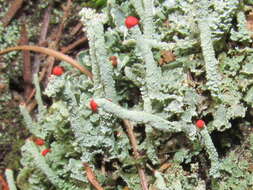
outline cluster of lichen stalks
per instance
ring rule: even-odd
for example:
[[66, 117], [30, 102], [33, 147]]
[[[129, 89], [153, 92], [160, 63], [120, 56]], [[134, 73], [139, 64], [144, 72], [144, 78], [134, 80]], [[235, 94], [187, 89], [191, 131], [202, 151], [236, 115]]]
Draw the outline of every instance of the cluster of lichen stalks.
[[[54, 51], [48, 49], [31, 46], [22, 46], [14, 48], [10, 48], [5, 51], [0, 52], [0, 54], [15, 50], [30, 50], [37, 51], [51, 55], [63, 60], [77, 68], [88, 76], [94, 82], [94, 86], [98, 87], [102, 84], [103, 88], [102, 93], [100, 87], [94, 94], [94, 98], [90, 102], [90, 107], [93, 112], [99, 112], [99, 108], [113, 115], [126, 121], [132, 121], [136, 123], [145, 124], [147, 128], [151, 127], [162, 131], [172, 133], [183, 132], [191, 139], [195, 139], [196, 133], [199, 132], [203, 139], [203, 145], [205, 146], [212, 164], [210, 171], [210, 175], [214, 177], [219, 177], [219, 166], [218, 155], [205, 125], [204, 121], [200, 119], [196, 123], [196, 128], [194, 125], [188, 126], [181, 122], [171, 122], [164, 119], [151, 113], [152, 111], [151, 102], [153, 97], [159, 95], [158, 88], [159, 90], [159, 79], [161, 76], [161, 71], [157, 66], [154, 60], [151, 48], [148, 43], [154, 31], [152, 21], [150, 2], [146, 0], [144, 4], [145, 9], [136, 1], [134, 5], [141, 18], [141, 22], [143, 25], [144, 34], [143, 35], [139, 27], [139, 21], [136, 17], [130, 16], [126, 18], [125, 23], [126, 27], [136, 36], [136, 44], [140, 49], [142, 55], [141, 55], [146, 65], [146, 80], [147, 94], [143, 96], [144, 106], [144, 111], [131, 111], [123, 108], [118, 105], [112, 75], [112, 66], [105, 65], [104, 56], [101, 56], [101, 60], [97, 57], [100, 55], [107, 55], [104, 49], [97, 46], [100, 45], [105, 48], [103, 39], [101, 39], [103, 27], [101, 15], [98, 15], [87, 9], [83, 9], [82, 14], [82, 19], [87, 27], [87, 33], [90, 45], [90, 52], [96, 56], [98, 60], [90, 60], [93, 62], [97, 62], [97, 64], [92, 64], [93, 75], [85, 68], [72, 59]], [[199, 26], [201, 37], [201, 44], [205, 61], [207, 66], [207, 78], [211, 82], [207, 83], [214, 98], [217, 93], [217, 85], [216, 80], [219, 80], [219, 76], [215, 79], [212, 78], [212, 73], [216, 73], [216, 63], [213, 50], [210, 30], [205, 20], [201, 18], [199, 21]], [[38, 157], [39, 168], [46, 173], [47, 177], [53, 181], [51, 182], [60, 188], [64, 188], [58, 185], [61, 180], [56, 177], [42, 160]], [[62, 67], [55, 67], [53, 70], [53, 74], [59, 76], [63, 73]], [[48, 148], [41, 153], [44, 157], [49, 152]], [[35, 147], [32, 151], [35, 154], [37, 154]], [[14, 185], [10, 177], [9, 183]], [[155, 76], [157, 76], [157, 81], [154, 80]], [[93, 34], [97, 31], [96, 35]]]
[[[140, 19], [143, 26], [143, 34], [141, 31], [138, 19], [132, 16], [127, 17], [125, 20], [125, 25], [134, 37], [136, 45], [140, 51], [140, 55], [144, 62], [146, 71], [145, 80], [145, 89], [142, 93], [144, 111], [139, 111], [127, 110], [117, 104], [116, 94], [114, 84], [112, 77], [112, 66], [105, 65], [106, 59], [106, 51], [102, 48], [98, 47], [106, 47], [104, 42], [103, 31], [103, 15], [97, 14], [88, 9], [83, 9], [81, 12], [82, 20], [86, 28], [90, 46], [90, 51], [92, 66], [92, 70], [94, 73], [94, 77], [93, 77], [95, 89], [99, 89], [100, 84], [101, 82], [104, 89], [102, 93], [98, 90], [94, 95], [95, 98], [90, 101], [91, 108], [95, 111], [99, 108], [115, 116], [124, 120], [128, 120], [138, 124], [145, 124], [147, 137], [152, 134], [150, 132], [150, 127], [164, 132], [171, 133], [183, 132], [192, 140], [196, 139], [196, 134], [199, 133], [202, 138], [202, 144], [205, 147], [211, 161], [211, 168], [209, 174], [214, 177], [219, 177], [219, 163], [218, 154], [206, 127], [201, 119], [196, 122], [197, 130], [195, 126], [187, 124], [183, 122], [171, 122], [153, 114], [152, 113], [152, 100], [160, 95], [160, 80], [162, 76], [161, 70], [156, 64], [152, 50], [152, 43], [156, 44], [152, 38], [154, 32], [154, 28], [152, 12], [152, 4], [148, 1], [143, 1], [143, 5], [138, 1], [134, 1], [133, 5], [140, 16]], [[220, 83], [219, 81], [220, 77], [217, 71], [217, 61], [215, 57], [213, 45], [212, 46], [211, 32], [208, 23], [205, 19], [206, 15], [201, 15], [198, 21], [199, 30], [200, 30], [201, 45], [206, 65], [206, 70], [208, 82], [207, 86], [208, 86], [214, 99], [219, 92], [217, 90]], [[166, 42], [162, 45], [166, 46]], [[167, 43], [167, 48], [170, 46]]]

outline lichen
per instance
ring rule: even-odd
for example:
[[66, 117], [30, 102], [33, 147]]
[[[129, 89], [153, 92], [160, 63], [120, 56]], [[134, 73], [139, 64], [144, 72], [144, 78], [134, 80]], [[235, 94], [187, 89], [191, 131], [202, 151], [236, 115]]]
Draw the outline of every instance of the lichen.
[[[89, 42], [89, 51], [80, 52], [78, 58], [82, 64], [91, 69], [94, 76], [93, 81], [68, 67], [63, 75], [50, 77], [48, 85], [43, 93], [52, 99], [52, 104], [45, 110], [41, 96], [37, 79], [35, 82], [37, 90], [38, 114], [32, 118], [22, 105], [21, 109], [28, 128], [33, 136], [43, 138], [46, 143], [45, 148], [51, 148], [51, 153], [43, 157], [38, 153], [42, 148], [29, 141], [24, 145], [22, 163], [24, 168], [19, 177], [22, 181], [26, 178], [31, 181], [31, 188], [42, 181], [41, 188], [47, 188], [51, 182], [55, 188], [78, 187], [92, 189], [82, 169], [82, 162], [89, 163], [97, 176], [99, 183], [106, 188], [122, 189], [126, 186], [132, 189], [141, 189], [137, 166], [142, 166], [148, 178], [148, 182], [153, 189], [237, 189], [252, 188], [252, 171], [249, 171], [252, 155], [252, 139], [247, 143], [247, 137], [240, 134], [239, 126], [250, 126], [253, 122], [249, 119], [252, 115], [253, 92], [251, 76], [253, 72], [251, 68], [252, 48], [246, 46], [252, 40], [246, 35], [244, 3], [236, 0], [213, 1], [203, 0], [193, 1], [189, 0], [159, 1], [138, 0], [134, 1], [123, 1], [109, 0], [105, 8], [98, 13], [90, 8], [84, 8], [80, 13]], [[139, 152], [141, 156], [137, 159], [132, 156], [132, 149], [122, 120], [130, 120], [133, 124]], [[128, 15], [135, 15], [141, 23], [129, 29], [124, 26], [124, 20]], [[239, 161], [240, 154], [233, 149], [237, 146], [226, 143], [239, 140], [245, 148], [243, 155], [246, 160]], [[163, 51], [170, 51], [176, 58], [162, 65], [158, 64]], [[198, 118], [206, 122], [202, 129], [194, 124]], [[91, 110], [90, 105], [91, 99], [98, 105], [98, 110]], [[110, 60], [111, 56], [117, 56], [117, 66], [113, 66]], [[233, 48], [235, 42], [244, 45], [239, 48]], [[225, 134], [235, 132], [230, 136]], [[35, 170], [28, 170], [29, 166]], [[237, 23], [232, 22], [237, 18]]]

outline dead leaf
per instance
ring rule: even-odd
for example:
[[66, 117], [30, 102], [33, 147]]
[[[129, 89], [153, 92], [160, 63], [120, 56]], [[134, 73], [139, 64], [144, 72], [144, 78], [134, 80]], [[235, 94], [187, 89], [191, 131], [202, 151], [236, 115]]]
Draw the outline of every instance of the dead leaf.
[[247, 28], [251, 31], [253, 32], [253, 12], [250, 12], [249, 15], [248, 14], [246, 21], [247, 19]]
[[159, 64], [162, 65], [167, 64], [165, 63], [169, 63], [176, 60], [175, 55], [171, 52], [173, 51], [168, 50], [165, 50], [161, 51], [161, 59], [159, 60]]
[[159, 169], [160, 172], [163, 172], [172, 166], [172, 163], [164, 163]]
[[249, 164], [248, 169], [249, 172], [253, 172], [253, 164]]

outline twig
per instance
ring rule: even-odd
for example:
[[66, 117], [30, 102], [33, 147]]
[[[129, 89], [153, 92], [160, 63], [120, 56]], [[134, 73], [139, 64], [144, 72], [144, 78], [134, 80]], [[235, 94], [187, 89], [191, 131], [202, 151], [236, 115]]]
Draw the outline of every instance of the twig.
[[83, 165], [85, 169], [88, 181], [92, 184], [95, 189], [100, 190], [104, 190], [104, 189], [99, 183], [97, 180], [95, 175], [92, 169], [89, 165], [88, 163], [83, 163]]
[[[45, 81], [44, 82], [45, 86], [48, 82], [48, 79], [50, 76], [52, 72], [53, 66], [55, 61], [55, 57], [51, 56], [49, 56], [46, 61], [47, 62], [47, 66], [44, 68], [47, 68]], [[52, 46], [49, 48], [55, 49], [57, 48], [52, 48]]]
[[58, 44], [61, 38], [64, 27], [67, 20], [69, 16], [70, 11], [72, 6], [72, 0], [67, 0], [67, 5], [65, 6], [63, 6], [64, 14], [62, 19], [60, 20], [62, 20], [60, 24], [57, 32], [55, 42], [56, 40], [56, 44]]
[[88, 38], [87, 40], [87, 37], [83, 37], [81, 38], [65, 47], [62, 47], [61, 50], [62, 53], [66, 53], [78, 46], [82, 44], [83, 43], [87, 42]]
[[[25, 99], [27, 99], [32, 90], [32, 72], [31, 67], [30, 52], [28, 51], [22, 51], [23, 53], [23, 79], [25, 84], [24, 85], [24, 95]], [[22, 26], [21, 33], [20, 44], [23, 45], [27, 45], [28, 43], [28, 34], [27, 32], [25, 23], [24, 22]]]
[[[69, 15], [71, 7], [72, 7], [72, 2], [71, 0], [67, 0], [67, 5], [65, 6], [63, 6], [64, 14], [60, 24], [57, 30], [55, 38], [52, 42], [53, 43], [50, 43], [49, 47], [53, 49], [58, 50], [59, 43], [61, 39], [64, 27]], [[49, 57], [47, 61], [47, 78], [51, 75], [53, 67], [55, 60], [55, 58], [53, 57]], [[47, 84], [47, 81], [46, 82]]]
[[3, 18], [2, 21], [4, 27], [8, 26], [10, 22], [17, 12], [21, 7], [24, 1], [25, 0], [15, 0], [11, 5], [6, 14]]
[[[37, 105], [37, 101], [34, 99], [31, 101], [27, 104], [26, 103], [26, 107], [29, 113], [30, 113], [35, 109]], [[36, 92], [36, 91], [35, 90], [35, 92]]]
[[[90, 71], [81, 65], [75, 60], [68, 56], [52, 49], [36, 46], [31, 46], [28, 45], [24, 46], [18, 46], [5, 49], [1, 51], [0, 50], [0, 55], [5, 54], [12, 51], [21, 50], [26, 50], [33, 51], [45, 54], [51, 56], [52, 56], [65, 62], [70, 64], [74, 67], [81, 71], [81, 72], [85, 74], [92, 80], [93, 75], [92, 74]], [[34, 103], [34, 101], [30, 103], [28, 107], [29, 111], [32, 111], [35, 107], [37, 103], [36, 100]], [[28, 105], [28, 103], [34, 95], [35, 94], [35, 90], [33, 90], [29, 96], [26, 102]], [[45, 74], [46, 70], [45, 68], [42, 72], [40, 79], [41, 80]]]
[[[52, 6], [50, 5], [46, 10], [44, 15], [43, 22], [41, 29], [39, 40], [38, 44], [41, 46], [42, 46], [42, 43], [46, 41], [46, 38], [48, 30], [50, 19]], [[33, 67], [33, 71], [37, 73], [39, 71], [40, 63], [40, 55], [35, 55]]]
[[[39, 40], [38, 44], [41, 46], [44, 46], [43, 43], [46, 42], [46, 39], [49, 26], [51, 13], [52, 7], [51, 3], [47, 9], [46, 10], [43, 19], [43, 21], [40, 34]], [[33, 72], [37, 73], [39, 70], [41, 64], [40, 57], [41, 57], [40, 54], [36, 54], [34, 59], [33, 68]], [[35, 88], [34, 88], [31, 93], [28, 97], [26, 101], [26, 103], [27, 105], [34, 96], [36, 91], [35, 92]], [[47, 70], [43, 69], [40, 76], [40, 81], [42, 81], [45, 76]]]
[[42, 23], [40, 35], [39, 40], [39, 44], [41, 45], [46, 39], [49, 26], [51, 14], [52, 7], [50, 4], [49, 6], [46, 10], [43, 18], [43, 23]]
[[[139, 152], [138, 154], [137, 141], [136, 139], [133, 131], [133, 127], [132, 123], [128, 120], [123, 120], [123, 122], [126, 127], [126, 128], [128, 135], [129, 138], [132, 146], [134, 157], [135, 159], [139, 159], [140, 157]], [[141, 181], [141, 185], [143, 190], [148, 190], [148, 185], [144, 170], [142, 169], [140, 165], [135, 166], [137, 167], [138, 173]]]
[[103, 157], [101, 168], [101, 172], [103, 175], [107, 175], [106, 174], [105, 161]]
[[81, 72], [85, 74], [86, 74], [91, 80], [93, 76], [91, 72], [86, 68], [78, 63], [77, 61], [70, 57], [62, 53], [55, 50], [43, 47], [36, 46], [30, 45], [26, 45], [22, 46], [17, 46], [8, 48], [1, 51], [0, 50], [0, 55], [5, 54], [12, 51], [22, 50], [26, 50], [33, 51], [45, 54], [51, 56], [55, 57], [56, 58], [66, 62], [70, 64], [74, 67], [81, 71]]
[[8, 184], [7, 183], [1, 175], [0, 176], [0, 182], [1, 188], [0, 189], [5, 190], [9, 190]]
[[70, 35], [73, 36], [82, 28], [83, 24], [80, 22], [75, 26], [73, 26], [75, 27], [71, 30]]
[[[50, 21], [51, 11], [52, 8], [51, 3], [48, 8], [46, 10], [44, 15], [43, 22], [39, 39], [39, 42], [38, 42], [40, 46], [43, 46], [43, 44], [46, 40], [48, 30]], [[40, 55], [38, 55], [36, 54], [34, 59], [33, 68], [33, 72], [37, 73], [39, 70], [41, 64], [40, 59]], [[26, 104], [28, 104], [35, 94], [36, 91], [35, 88], [34, 88], [29, 96], [26, 101]], [[42, 81], [45, 76], [46, 72], [46, 71], [44, 68], [41, 73], [40, 78], [39, 80]], [[30, 112], [32, 110], [31, 108]]]

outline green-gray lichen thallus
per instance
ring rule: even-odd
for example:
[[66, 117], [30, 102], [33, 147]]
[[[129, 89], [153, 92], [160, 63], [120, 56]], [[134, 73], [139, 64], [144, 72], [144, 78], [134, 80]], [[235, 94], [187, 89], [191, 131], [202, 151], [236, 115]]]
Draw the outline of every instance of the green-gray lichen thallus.
[[[86, 177], [82, 163], [90, 163], [100, 184], [106, 189], [141, 189], [140, 180], [136, 165], [144, 168], [150, 189], [168, 190], [215, 189], [253, 189], [252, 152], [253, 140], [251, 135], [241, 141], [244, 148], [240, 155], [231, 140], [238, 135], [239, 128], [252, 125], [253, 89], [252, 84], [253, 65], [252, 33], [246, 28], [247, 15], [252, 9], [252, 1], [226, 0], [127, 0], [108, 0], [106, 6], [99, 12], [89, 8], [83, 8], [79, 15], [89, 42], [89, 50], [80, 52], [77, 59], [93, 72], [93, 82], [86, 76], [67, 66], [63, 75], [52, 76], [45, 91], [40, 92], [37, 75], [33, 78], [37, 91], [38, 113], [36, 119], [32, 119], [25, 107], [21, 105], [21, 110], [28, 129], [34, 136], [45, 140], [45, 147], [39, 147], [29, 139], [22, 148], [22, 166], [16, 180], [18, 187], [23, 190], [47, 189], [82, 189], [91, 190], [92, 187]], [[141, 157], [136, 160], [132, 154], [132, 148], [125, 130], [122, 120], [128, 120], [133, 123]], [[164, 51], [172, 52], [175, 56], [175, 60], [159, 65], [158, 63]], [[51, 98], [53, 102], [51, 106], [46, 108], [41, 97], [41, 93]], [[136, 18], [132, 27], [125, 27], [125, 19], [129, 16]], [[118, 59], [115, 67], [111, 64], [110, 56], [114, 56]], [[45, 148], [52, 150], [44, 156], [39, 153]], [[203, 120], [204, 126], [198, 127], [194, 124], [198, 120]], [[225, 139], [217, 139], [215, 135], [219, 135]], [[227, 135], [234, 131], [234, 137]], [[220, 150], [231, 150], [225, 153]], [[93, 107], [91, 111], [91, 99]]]

